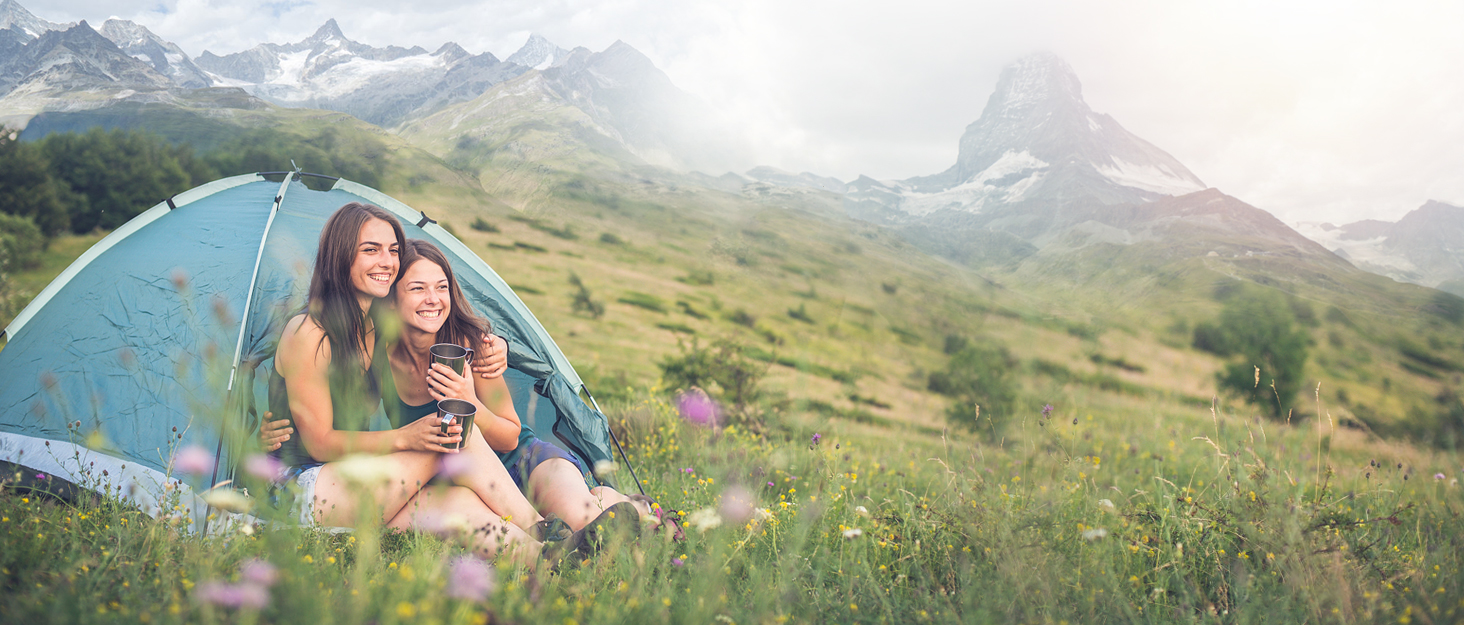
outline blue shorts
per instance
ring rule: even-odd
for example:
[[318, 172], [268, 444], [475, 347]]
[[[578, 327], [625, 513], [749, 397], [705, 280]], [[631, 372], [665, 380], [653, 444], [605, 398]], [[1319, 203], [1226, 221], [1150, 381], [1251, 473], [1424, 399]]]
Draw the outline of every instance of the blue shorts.
[[588, 473], [588, 469], [582, 461], [571, 452], [551, 443], [537, 438], [535, 438], [521, 448], [518, 462], [506, 467], [508, 473], [520, 490], [525, 490], [524, 478], [532, 474], [533, 470], [545, 461], [556, 458], [561, 458], [570, 462], [584, 475]]

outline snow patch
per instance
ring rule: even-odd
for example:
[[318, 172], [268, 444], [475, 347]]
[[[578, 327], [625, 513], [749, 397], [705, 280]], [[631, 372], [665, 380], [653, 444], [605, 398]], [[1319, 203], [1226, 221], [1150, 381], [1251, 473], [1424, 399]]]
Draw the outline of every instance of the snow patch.
[[1098, 172], [1114, 183], [1124, 186], [1165, 195], [1178, 196], [1202, 190], [1206, 187], [1194, 181], [1186, 179], [1155, 165], [1144, 165], [1129, 163], [1114, 156], [1112, 167], [1102, 166], [1098, 167]]
[[1387, 252], [1382, 248], [1387, 237], [1378, 237], [1360, 240], [1343, 238], [1344, 230], [1336, 227], [1326, 228], [1331, 224], [1322, 224], [1310, 222], [1295, 223], [1295, 228], [1297, 232], [1331, 250], [1344, 252], [1347, 258], [1355, 265], [1370, 265], [1406, 274], [1417, 273], [1419, 268], [1404, 257]]
[[[903, 185], [891, 185], [905, 197], [900, 209], [913, 216], [923, 216], [941, 210], [956, 210], [979, 213], [987, 203], [1009, 203], [1021, 200], [1043, 177], [1043, 173], [1049, 164], [1033, 156], [1026, 150], [1019, 152], [1008, 150], [997, 161], [964, 183], [943, 191], [931, 193], [920, 193], [907, 190]], [[999, 186], [989, 183], [1006, 179], [1015, 175], [1023, 177], [1007, 185]]]

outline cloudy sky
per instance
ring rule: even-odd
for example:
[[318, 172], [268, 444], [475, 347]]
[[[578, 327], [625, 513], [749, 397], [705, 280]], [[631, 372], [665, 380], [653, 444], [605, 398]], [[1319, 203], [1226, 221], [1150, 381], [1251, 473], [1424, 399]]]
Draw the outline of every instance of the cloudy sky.
[[224, 55], [262, 43], [303, 40], [328, 18], [335, 18], [349, 38], [372, 45], [418, 45], [431, 50], [448, 41], [505, 58], [536, 32], [563, 46], [601, 50], [619, 38], [645, 53], [679, 85], [740, 123], [764, 164], [849, 179], [861, 174], [887, 180], [936, 173], [952, 165], [963, 128], [978, 117], [1002, 66], [1027, 53], [1047, 49], [1064, 57], [1080, 75], [1089, 105], [1177, 157], [1209, 185], [1276, 214], [1287, 222], [1396, 219], [1430, 198], [1464, 206], [1464, 36], [1464, 2], [1239, 1], [1225, 2], [1090, 0], [1005, 2], [810, 0], [452, 0], [404, 5], [396, 0], [21, 0], [34, 14], [54, 22], [88, 20], [97, 26], [111, 15], [137, 21], [195, 56], [205, 50]]

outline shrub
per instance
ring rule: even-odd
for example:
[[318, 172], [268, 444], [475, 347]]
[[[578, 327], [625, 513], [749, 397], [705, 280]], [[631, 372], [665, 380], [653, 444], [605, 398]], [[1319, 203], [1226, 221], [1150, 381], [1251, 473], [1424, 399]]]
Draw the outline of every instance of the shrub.
[[0, 266], [0, 271], [12, 271], [32, 268], [39, 264], [41, 254], [47, 241], [38, 226], [28, 217], [0, 213], [0, 258], [5, 265]]
[[752, 405], [761, 395], [759, 385], [769, 366], [750, 357], [743, 345], [729, 339], [718, 340], [709, 347], [704, 347], [694, 338], [689, 346], [682, 342], [680, 355], [667, 357], [659, 364], [667, 389], [680, 389], [701, 388], [729, 409], [735, 417], [747, 423], [760, 424], [760, 419], [752, 411]]
[[577, 314], [585, 314], [597, 320], [605, 314], [605, 306], [598, 301], [594, 300], [591, 293], [577, 274], [570, 272], [569, 281], [576, 290], [572, 297], [572, 311]]
[[659, 297], [644, 293], [631, 291], [627, 292], [625, 296], [618, 298], [618, 302], [660, 313], [666, 313], [667, 311], [665, 304]]
[[790, 318], [807, 323], [814, 324], [814, 320], [808, 315], [805, 304], [801, 304], [797, 309], [788, 309], [787, 313]]
[[[953, 399], [946, 413], [950, 420], [992, 437], [998, 436], [1014, 409], [1016, 396], [1012, 373], [1018, 363], [1004, 346], [983, 342], [975, 342], [965, 347], [952, 356], [945, 370], [931, 374], [928, 383], [929, 389]], [[980, 421], [983, 416], [987, 422], [986, 427]]]
[[755, 316], [749, 313], [745, 310], [739, 308], [728, 315], [727, 319], [734, 323], [740, 325], [750, 328], [754, 328], [757, 320]]
[[480, 217], [478, 217], [470, 224], [470, 228], [476, 231], [488, 233], [499, 233], [500, 229], [495, 225], [487, 221]]
[[624, 242], [621, 238], [614, 234], [609, 232], [603, 232], [599, 238], [600, 242], [610, 245], [622, 245]]
[[1294, 309], [1286, 297], [1273, 291], [1252, 291], [1230, 295], [1216, 323], [1201, 323], [1195, 328], [1194, 347], [1223, 356], [1234, 357], [1234, 361], [1217, 375], [1217, 385], [1259, 406], [1274, 418], [1283, 418], [1290, 412], [1296, 395], [1301, 386], [1310, 340], [1305, 331], [1298, 327]]
[[715, 280], [715, 274], [710, 270], [690, 270], [688, 275], [676, 278], [677, 281], [694, 286], [708, 286], [714, 284]]

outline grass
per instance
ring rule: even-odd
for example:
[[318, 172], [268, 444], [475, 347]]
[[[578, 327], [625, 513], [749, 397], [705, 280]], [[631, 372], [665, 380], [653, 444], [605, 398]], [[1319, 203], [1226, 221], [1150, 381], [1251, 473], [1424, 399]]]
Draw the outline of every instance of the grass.
[[[657, 390], [610, 409], [647, 490], [688, 524], [685, 544], [653, 536], [613, 545], [581, 568], [553, 575], [497, 564], [497, 588], [484, 604], [445, 598], [449, 562], [462, 548], [429, 536], [361, 531], [343, 536], [289, 528], [202, 537], [106, 500], [67, 504], [5, 486], [0, 496], [0, 619], [9, 622], [533, 622], [1192, 622], [1454, 622], [1464, 613], [1464, 582], [1458, 537], [1464, 534], [1459, 458], [1371, 440], [1313, 423], [1288, 426], [1206, 411], [1154, 412], [1121, 397], [1090, 395], [1087, 403], [1058, 403], [1051, 425], [1019, 420], [1001, 445], [988, 445], [957, 431], [938, 436], [800, 413], [774, 417], [767, 437], [731, 428], [717, 433], [681, 422]], [[281, 573], [263, 610], [221, 608], [199, 600], [206, 583], [237, 581], [240, 563], [254, 557], [273, 563]], [[767, 514], [735, 523], [716, 513], [731, 487], [749, 494]]]

